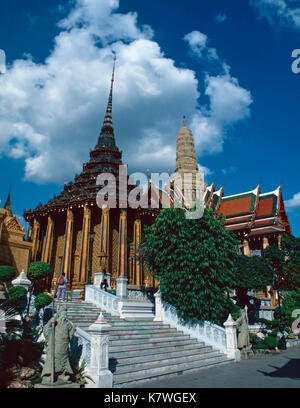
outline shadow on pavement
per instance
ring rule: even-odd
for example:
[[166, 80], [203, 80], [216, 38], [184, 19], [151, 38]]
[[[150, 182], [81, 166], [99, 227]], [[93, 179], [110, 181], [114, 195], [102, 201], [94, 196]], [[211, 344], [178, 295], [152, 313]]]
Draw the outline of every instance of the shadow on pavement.
[[282, 377], [296, 379], [300, 379], [300, 359], [291, 359], [282, 367], [278, 367], [270, 365], [269, 366], [277, 370], [269, 373], [260, 370], [256, 370], [266, 376], [275, 377]]

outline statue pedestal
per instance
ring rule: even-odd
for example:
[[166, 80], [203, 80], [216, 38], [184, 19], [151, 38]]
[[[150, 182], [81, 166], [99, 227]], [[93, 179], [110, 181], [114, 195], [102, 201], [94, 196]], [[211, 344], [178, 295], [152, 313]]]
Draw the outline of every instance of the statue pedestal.
[[241, 360], [247, 360], [252, 357], [254, 356], [254, 354], [252, 350], [253, 349], [242, 349], [241, 351], [240, 349]]

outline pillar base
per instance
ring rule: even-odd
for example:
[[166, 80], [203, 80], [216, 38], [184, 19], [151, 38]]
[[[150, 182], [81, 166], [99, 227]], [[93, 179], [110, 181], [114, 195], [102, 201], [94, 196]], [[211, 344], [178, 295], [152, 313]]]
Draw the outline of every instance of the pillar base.
[[94, 383], [88, 379], [87, 378], [88, 384], [84, 387], [89, 388], [112, 388], [113, 382], [113, 374], [108, 370], [103, 370], [97, 373], [97, 369], [90, 368], [88, 371], [88, 375], [93, 379]]
[[228, 358], [233, 359], [237, 362], [241, 360], [241, 355], [240, 350], [226, 350], [225, 353], [226, 354]]

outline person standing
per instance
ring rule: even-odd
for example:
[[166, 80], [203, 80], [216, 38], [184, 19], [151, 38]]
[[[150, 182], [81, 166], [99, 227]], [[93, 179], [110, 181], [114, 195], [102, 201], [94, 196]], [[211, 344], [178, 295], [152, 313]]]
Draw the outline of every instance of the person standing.
[[66, 290], [66, 285], [68, 281], [66, 277], [65, 278], [65, 273], [62, 273], [62, 274], [59, 278], [57, 282], [58, 287], [57, 298], [58, 302], [61, 299], [63, 301], [65, 300]]

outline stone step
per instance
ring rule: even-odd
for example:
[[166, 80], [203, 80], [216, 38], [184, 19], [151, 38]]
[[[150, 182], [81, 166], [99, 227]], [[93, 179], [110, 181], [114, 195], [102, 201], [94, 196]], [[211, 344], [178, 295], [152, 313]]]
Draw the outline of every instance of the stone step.
[[158, 344], [165, 343], [169, 343], [176, 340], [177, 341], [181, 341], [190, 340], [190, 336], [186, 335], [182, 335], [176, 336], [172, 336], [170, 341], [170, 336], [164, 336], [166, 337], [161, 336], [157, 337], [151, 337], [139, 339], [131, 339], [133, 338], [126, 339], [122, 337], [122, 339], [116, 339], [110, 338], [110, 344], [114, 347], [119, 345], [123, 347], [123, 346], [127, 346], [128, 344], [133, 345], [145, 345], [152, 345], [156, 346]]
[[214, 357], [208, 357], [201, 359], [197, 361], [186, 363], [173, 364], [162, 366], [158, 365], [155, 367], [148, 369], [135, 371], [130, 373], [114, 374], [114, 378], [113, 387], [135, 386], [133, 385], [139, 383], [146, 381], [157, 379], [161, 376], [165, 376], [185, 374], [195, 372], [201, 369], [222, 364], [226, 364], [231, 361], [226, 357], [222, 355], [219, 355]]
[[147, 334], [142, 334], [139, 332], [127, 334], [122, 333], [122, 334], [117, 331], [112, 332], [111, 330], [110, 333], [110, 339], [114, 340], [118, 340], [125, 339], [123, 340], [144, 339], [154, 338], [165, 337], [180, 337], [182, 334], [182, 332], [179, 333], [175, 331], [176, 332], [171, 332], [168, 330], [160, 330], [156, 331], [152, 331]]
[[156, 349], [152, 347], [143, 349], [142, 348], [138, 349], [134, 348], [131, 350], [125, 350], [127, 351], [121, 349], [112, 351], [110, 349], [110, 357], [118, 360], [120, 358], [126, 358], [146, 356], [150, 356], [167, 353], [187, 352], [191, 350], [196, 351], [201, 349], [205, 344], [198, 342], [196, 346], [196, 343], [175, 345], [162, 347]]
[[208, 351], [205, 353], [199, 354], [195, 355], [195, 354], [189, 356], [185, 356], [169, 357], [166, 355], [164, 359], [159, 360], [155, 358], [157, 356], [153, 356], [153, 358], [151, 361], [136, 363], [134, 363], [123, 365], [116, 364], [116, 368], [114, 374], [133, 373], [144, 370], [148, 370], [153, 368], [164, 367], [177, 364], [177, 365], [192, 362], [207, 360], [209, 358], [218, 358], [223, 355], [216, 351]]
[[158, 361], [163, 360], [167, 358], [187, 357], [191, 357], [201, 355], [212, 351], [212, 346], [205, 346], [203, 343], [203, 346], [195, 347], [185, 350], [185, 349], [177, 351], [172, 351], [160, 353], [153, 355], [152, 353], [148, 355], [143, 354], [140, 356], [135, 356], [127, 357], [120, 353], [117, 359], [112, 359], [117, 366], [121, 366], [131, 364], [144, 363], [150, 361], [156, 360]]
[[[175, 340], [167, 339], [167, 341], [153, 342], [152, 344], [148, 344], [142, 343], [142, 347], [140, 347], [140, 349], [144, 350], [149, 349], [154, 349], [155, 352], [158, 352], [160, 348], [167, 347], [175, 347], [194, 344], [197, 343], [197, 339], [183, 339], [185, 340], [177, 339]], [[138, 345], [137, 344], [121, 345], [116, 345], [112, 342], [110, 346], [110, 350], [112, 354], [115, 352], [137, 350], [139, 349]]]
[[[122, 330], [123, 328], [129, 330], [127, 329], [136, 330], [150, 330], [154, 329], [153, 330], [164, 326], [152, 325], [148, 325], [142, 324], [140, 325], [137, 323], [134, 325], [126, 323], [111, 321], [107, 321], [111, 324], [112, 328], [111, 330]], [[90, 322], [86, 321], [88, 322], [84, 322], [79, 326], [82, 327], [88, 327], [90, 323]], [[170, 328], [167, 326], [163, 328]]]

